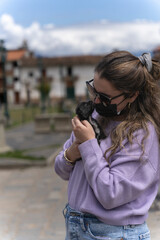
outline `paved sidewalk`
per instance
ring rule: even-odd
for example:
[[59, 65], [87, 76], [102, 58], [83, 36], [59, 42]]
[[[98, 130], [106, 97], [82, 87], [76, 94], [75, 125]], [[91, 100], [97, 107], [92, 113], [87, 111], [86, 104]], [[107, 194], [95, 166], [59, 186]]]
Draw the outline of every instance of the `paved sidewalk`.
[[67, 186], [66, 183], [61, 181], [55, 174], [52, 167], [36, 168], [27, 168], [23, 170], [6, 170], [0, 171], [0, 240], [64, 240], [65, 230], [64, 224], [64, 220], [61, 212], [66, 202], [66, 190]]

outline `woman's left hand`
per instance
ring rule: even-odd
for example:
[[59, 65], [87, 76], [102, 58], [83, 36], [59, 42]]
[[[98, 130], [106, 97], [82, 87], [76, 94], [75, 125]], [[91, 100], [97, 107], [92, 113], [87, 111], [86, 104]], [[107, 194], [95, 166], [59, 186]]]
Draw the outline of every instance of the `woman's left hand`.
[[78, 117], [76, 115], [72, 120], [72, 125], [74, 133], [75, 136], [78, 142], [81, 143], [91, 139], [94, 139], [95, 137], [95, 133], [93, 128], [90, 123], [86, 120], [80, 121]]

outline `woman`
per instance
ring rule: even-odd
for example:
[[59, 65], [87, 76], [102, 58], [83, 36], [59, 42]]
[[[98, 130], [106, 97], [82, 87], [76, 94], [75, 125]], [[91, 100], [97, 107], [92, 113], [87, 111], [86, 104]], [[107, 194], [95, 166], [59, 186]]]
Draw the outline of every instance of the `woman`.
[[95, 133], [92, 127], [88, 121], [80, 121], [76, 115], [72, 120], [73, 131], [70, 138], [64, 145], [63, 151], [56, 157], [55, 164], [55, 170], [59, 176], [65, 180], [69, 180], [68, 191], [68, 203], [64, 212], [66, 220], [66, 240], [77, 239], [122, 239], [127, 240], [132, 239], [141, 239], [150, 240], [150, 233], [146, 221], [149, 210], [157, 194], [159, 178], [159, 167], [160, 119], [159, 91], [158, 80], [160, 77], [160, 66], [158, 62], [151, 60], [150, 54], [144, 54], [138, 58], [125, 51], [116, 51], [105, 56], [98, 64], [95, 69], [94, 79], [87, 82], [87, 87], [94, 105], [95, 110], [92, 116], [98, 120], [106, 134], [106, 138], [101, 140], [99, 144], [95, 137]]

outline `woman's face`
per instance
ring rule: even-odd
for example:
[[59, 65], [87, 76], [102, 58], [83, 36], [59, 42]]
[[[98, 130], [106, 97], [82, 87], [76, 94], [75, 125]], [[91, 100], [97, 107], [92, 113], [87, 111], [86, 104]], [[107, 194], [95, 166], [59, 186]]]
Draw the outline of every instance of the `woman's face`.
[[[108, 81], [104, 78], [100, 78], [98, 73], [96, 72], [94, 76], [94, 80], [93, 84], [96, 91], [100, 93], [102, 93], [106, 95], [111, 98], [112, 98], [119, 95], [123, 93], [123, 92], [118, 90]], [[112, 100], [111, 99], [111, 104], [117, 104], [117, 112], [122, 111], [127, 105], [127, 104], [132, 102], [131, 99], [133, 98], [126, 98], [125, 100], [125, 95], [122, 95], [118, 97]], [[97, 96], [96, 100], [95, 98], [95, 103], [100, 103], [100, 101]]]

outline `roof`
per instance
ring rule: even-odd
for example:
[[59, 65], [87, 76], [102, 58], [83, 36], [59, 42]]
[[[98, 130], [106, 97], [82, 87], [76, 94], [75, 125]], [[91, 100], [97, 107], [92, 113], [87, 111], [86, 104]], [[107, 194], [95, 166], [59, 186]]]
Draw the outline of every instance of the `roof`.
[[160, 46], [157, 46], [154, 50], [153, 48], [153, 53], [158, 52], [160, 52]]
[[160, 46], [157, 46], [153, 51], [152, 59], [159, 61], [160, 61]]
[[21, 63], [23, 67], [35, 67], [39, 66], [39, 67], [43, 65], [44, 66], [56, 66], [60, 65], [61, 66], [66, 65], [64, 66], [81, 65], [94, 65], [98, 63], [103, 57], [105, 55], [82, 55], [80, 56], [69, 56], [61, 57], [43, 58], [26, 58], [22, 59]]
[[24, 57], [26, 50], [24, 49], [19, 49], [17, 50], [8, 50], [7, 53], [7, 61], [16, 61], [22, 59]]

